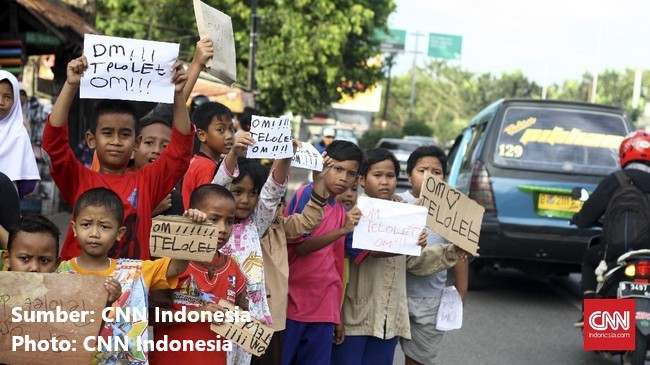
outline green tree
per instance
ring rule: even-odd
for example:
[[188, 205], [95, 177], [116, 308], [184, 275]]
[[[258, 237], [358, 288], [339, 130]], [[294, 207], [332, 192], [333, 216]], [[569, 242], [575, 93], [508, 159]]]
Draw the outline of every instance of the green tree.
[[434, 135], [434, 130], [431, 126], [424, 122], [415, 120], [412, 120], [405, 123], [402, 132], [404, 135], [408, 135], [425, 136], [430, 137]]
[[[373, 85], [383, 77], [379, 66], [368, 66], [368, 60], [378, 54], [379, 44], [372, 38], [375, 28], [386, 28], [388, 15], [394, 11], [395, 5], [392, 0], [319, 0], [265, 1], [259, 0], [257, 11], [261, 18], [257, 47], [256, 75], [259, 106], [265, 114], [278, 115], [290, 110], [295, 113], [309, 113], [323, 108], [340, 99], [343, 93], [353, 95]], [[194, 44], [198, 39], [192, 4], [185, 0], [97, 0], [98, 28], [108, 35], [178, 42], [189, 52], [184, 55], [186, 60], [190, 60]], [[246, 84], [249, 44], [249, 23], [251, 12], [249, 1], [229, 0], [206, 0], [207, 5], [224, 10], [232, 18], [237, 54], [239, 84]]]

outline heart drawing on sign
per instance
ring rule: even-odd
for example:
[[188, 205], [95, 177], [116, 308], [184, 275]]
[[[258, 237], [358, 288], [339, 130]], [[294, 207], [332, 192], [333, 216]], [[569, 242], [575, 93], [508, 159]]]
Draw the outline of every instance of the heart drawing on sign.
[[453, 207], [459, 199], [460, 197], [460, 193], [452, 189], [450, 189], [447, 191], [447, 195], [446, 197], [449, 208], [450, 209], [454, 208]]

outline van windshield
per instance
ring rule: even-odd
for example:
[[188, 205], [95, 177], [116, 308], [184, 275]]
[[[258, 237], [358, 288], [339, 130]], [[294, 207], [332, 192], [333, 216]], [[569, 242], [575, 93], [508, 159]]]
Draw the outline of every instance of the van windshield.
[[559, 108], [510, 107], [505, 110], [500, 127], [494, 152], [494, 161], [496, 165], [529, 170], [604, 175], [610, 173], [619, 166], [618, 150], [621, 142], [628, 131], [624, 118], [619, 115], [595, 111], [575, 110]]

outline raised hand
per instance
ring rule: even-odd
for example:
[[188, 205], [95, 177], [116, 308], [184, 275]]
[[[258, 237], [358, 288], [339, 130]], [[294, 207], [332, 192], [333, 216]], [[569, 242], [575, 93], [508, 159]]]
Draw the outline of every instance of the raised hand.
[[242, 157], [246, 155], [247, 150], [249, 146], [252, 146], [256, 141], [251, 137], [249, 132], [243, 132], [236, 135], [234, 146], [229, 153], [233, 154], [238, 157]]
[[83, 54], [81, 57], [71, 60], [68, 64], [66, 70], [67, 83], [73, 86], [77, 86], [80, 84], [80, 80], [88, 66], [87, 58]]
[[191, 219], [193, 221], [198, 223], [207, 221], [207, 215], [199, 210], [197, 209], [189, 209], [184, 212], [183, 217]]
[[171, 82], [175, 84], [175, 93], [182, 95], [184, 87], [188, 79], [186, 72], [183, 67], [181, 61], [176, 61], [172, 67], [171, 66], [171, 71], [175, 71], [175, 75], [171, 78]]
[[344, 228], [347, 232], [348, 233], [352, 233], [354, 230], [354, 228], [358, 223], [362, 215], [362, 213], [359, 208], [356, 206], [351, 209], [351, 210], [347, 212], [345, 225]]
[[421, 233], [418, 239], [418, 245], [422, 248], [426, 247], [427, 245], [427, 233], [426, 228], [424, 228]]
[[196, 43], [196, 48], [193, 60], [193, 62], [199, 62], [201, 66], [205, 67], [208, 61], [212, 58], [214, 53], [213, 44], [209, 37], [205, 37], [200, 40]]
[[168, 210], [172, 205], [172, 200], [171, 193], [170, 193], [163, 199], [153, 211], [152, 213], [152, 217], [154, 217]]
[[121, 297], [122, 291], [121, 285], [115, 278], [111, 277], [106, 277], [104, 285], [108, 293], [107, 305], [110, 306], [117, 300]]

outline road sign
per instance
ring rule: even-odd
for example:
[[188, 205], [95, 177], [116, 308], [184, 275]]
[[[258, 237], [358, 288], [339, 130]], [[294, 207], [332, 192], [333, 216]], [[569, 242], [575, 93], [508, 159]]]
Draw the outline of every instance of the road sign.
[[375, 36], [381, 43], [381, 51], [387, 53], [392, 53], [403, 52], [405, 48], [406, 30], [390, 29], [388, 34], [380, 29], [375, 32]]
[[428, 55], [431, 57], [458, 60], [461, 58], [462, 41], [462, 36], [445, 34], [429, 33], [429, 38]]

